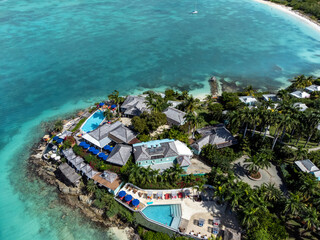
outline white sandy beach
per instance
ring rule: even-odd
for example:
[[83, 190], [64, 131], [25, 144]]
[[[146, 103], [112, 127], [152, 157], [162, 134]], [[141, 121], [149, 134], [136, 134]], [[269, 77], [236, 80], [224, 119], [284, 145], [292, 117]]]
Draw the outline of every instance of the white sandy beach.
[[115, 238], [121, 240], [119, 239], [124, 240], [126, 240], [130, 238], [129, 233], [130, 229], [129, 228], [121, 229], [120, 229], [116, 227], [111, 227], [109, 230], [112, 235], [114, 235]]
[[252, 0], [254, 1], [265, 4], [282, 11], [295, 17], [306, 23], [312, 27], [315, 30], [320, 32], [320, 24], [317, 22], [311, 19], [307, 16], [302, 13], [299, 12], [294, 10], [293, 11], [291, 7], [289, 7], [271, 2], [270, 1], [260, 0]]

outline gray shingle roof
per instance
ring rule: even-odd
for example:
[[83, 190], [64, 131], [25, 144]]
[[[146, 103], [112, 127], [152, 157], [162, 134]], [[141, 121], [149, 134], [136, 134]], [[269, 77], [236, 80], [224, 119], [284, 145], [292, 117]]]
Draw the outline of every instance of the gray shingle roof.
[[87, 164], [82, 168], [81, 167], [81, 171], [85, 174], [92, 170], [91, 166]]
[[132, 147], [128, 145], [121, 144], [117, 144], [112, 151], [109, 156], [107, 160], [107, 162], [118, 165], [122, 166], [125, 165], [131, 155], [132, 149]]
[[217, 145], [218, 148], [232, 145], [236, 143], [236, 140], [232, 135], [225, 127], [224, 125], [220, 125], [216, 126], [211, 126], [199, 129], [197, 131], [202, 137], [194, 143], [191, 146], [199, 151], [201, 150], [204, 145], [209, 144], [213, 145]]
[[99, 141], [107, 137], [108, 137], [109, 133], [120, 126], [122, 123], [118, 121], [108, 125], [110, 124], [105, 124], [101, 126], [89, 133], [88, 134], [92, 137], [98, 141]]
[[183, 125], [185, 123], [185, 119], [184, 118], [186, 114], [186, 113], [177, 109], [172, 107], [168, 107], [163, 113], [166, 115], [168, 120], [172, 121], [177, 125]]
[[112, 139], [116, 142], [119, 142], [120, 139], [120, 143], [125, 142], [123, 143], [128, 143], [135, 138], [136, 138], [137, 134], [122, 124], [115, 129], [109, 133], [109, 134], [111, 138], [113, 137], [117, 139]]
[[139, 96], [135, 96], [129, 95], [121, 106], [121, 111], [122, 111], [127, 115], [138, 116], [145, 111], [149, 112], [150, 111], [147, 106], [145, 102], [146, 101], [144, 97]]
[[62, 152], [63, 154], [68, 161], [70, 161], [75, 158], [76, 158], [76, 155], [74, 153], [72, 148], [68, 148], [70, 149], [62, 150]]
[[183, 167], [191, 165], [191, 162], [190, 157], [186, 156], [179, 156], [177, 159], [180, 166]]
[[64, 163], [59, 166], [59, 169], [64, 176], [72, 183], [74, 184], [75, 183], [82, 177], [76, 173], [73, 168], [72, 168], [66, 163]]
[[134, 154], [136, 162], [139, 161], [149, 160], [154, 159], [178, 156], [178, 154], [174, 141], [169, 141], [167, 142], [163, 142], [159, 144], [155, 147], [156, 146], [149, 147], [146, 145], [142, 145], [134, 146]]

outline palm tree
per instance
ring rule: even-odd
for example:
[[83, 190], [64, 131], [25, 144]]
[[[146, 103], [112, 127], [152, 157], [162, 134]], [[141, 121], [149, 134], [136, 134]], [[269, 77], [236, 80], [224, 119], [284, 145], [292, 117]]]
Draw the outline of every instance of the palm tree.
[[91, 193], [96, 192], [94, 191], [98, 188], [97, 187], [93, 180], [92, 179], [88, 181], [86, 188], [89, 193]]
[[302, 160], [306, 158], [308, 153], [308, 151], [303, 148], [300, 146], [299, 146], [297, 151], [295, 152], [296, 158], [295, 156], [295, 161], [300, 160]]
[[304, 75], [302, 75], [295, 77], [292, 81], [291, 79], [292, 85], [292, 87], [296, 89], [303, 89], [311, 85], [312, 85], [313, 78], [311, 77], [306, 78]]
[[245, 165], [245, 167], [249, 172], [251, 174], [257, 174], [259, 171], [259, 169], [267, 168], [271, 166], [270, 160], [268, 159], [268, 155], [262, 152], [263, 153], [258, 153], [251, 158], [250, 159], [246, 159], [245, 162], [249, 163]]
[[119, 96], [119, 91], [115, 90], [109, 95], [108, 94], [108, 98], [114, 102], [117, 106], [117, 111], [119, 116], [119, 110], [120, 106], [119, 106], [121, 98]]
[[319, 213], [316, 208], [312, 207], [308, 207], [304, 209], [303, 214], [303, 221], [305, 222], [304, 227], [309, 230], [313, 230], [318, 229], [318, 228], [320, 224], [319, 217]]
[[257, 125], [260, 125], [262, 121], [260, 117], [260, 113], [261, 109], [259, 108], [255, 108], [251, 110], [251, 120], [252, 118], [254, 128], [252, 132], [252, 137], [254, 136], [256, 129]]
[[64, 125], [62, 120], [57, 120], [56, 122], [55, 120], [54, 126], [54, 130], [58, 132], [62, 131], [63, 129], [63, 125]]
[[283, 101], [287, 101], [290, 97], [289, 92], [287, 90], [283, 89], [282, 89], [278, 91], [277, 96], [279, 98], [283, 100]]
[[310, 140], [312, 136], [317, 129], [316, 129], [320, 121], [320, 111], [318, 110], [316, 110], [312, 112], [307, 112], [306, 114], [307, 120], [306, 124], [309, 126], [309, 136], [304, 146], [305, 147], [306, 147]]
[[265, 196], [265, 200], [270, 201], [277, 201], [283, 197], [283, 195], [280, 189], [276, 188], [274, 183], [263, 183], [259, 189], [261, 193], [262, 191], [264, 198]]
[[185, 111], [188, 113], [194, 113], [194, 112], [197, 107], [199, 103], [199, 99], [194, 98], [192, 95], [190, 96], [189, 97], [185, 99], [184, 104]]
[[253, 122], [252, 121], [251, 116], [252, 118], [251, 111], [248, 107], [246, 107], [241, 110], [239, 115], [240, 121], [244, 123], [245, 124], [245, 128], [243, 138], [245, 138], [249, 123]]
[[301, 193], [297, 193], [297, 194], [290, 192], [289, 193], [290, 197], [286, 199], [284, 211], [284, 212], [287, 216], [289, 214], [295, 217], [299, 215], [301, 212], [302, 207], [303, 209], [302, 198]]
[[196, 125], [197, 118], [194, 113], [189, 112], [189, 113], [186, 114], [184, 118], [185, 118], [185, 120], [188, 125], [188, 133], [190, 136], [190, 130], [192, 130], [192, 135], [195, 135], [193, 134], [194, 130], [194, 129]]
[[254, 96], [255, 92], [257, 92], [253, 89], [252, 85], [247, 86], [244, 90], [244, 94], [247, 96]]

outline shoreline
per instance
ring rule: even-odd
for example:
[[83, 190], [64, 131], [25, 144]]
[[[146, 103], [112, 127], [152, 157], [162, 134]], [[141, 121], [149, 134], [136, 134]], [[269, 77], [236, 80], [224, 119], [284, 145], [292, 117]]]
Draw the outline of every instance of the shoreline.
[[63, 204], [67, 206], [71, 209], [75, 208], [79, 209], [81, 214], [86, 218], [93, 222], [97, 228], [108, 228], [108, 234], [113, 237], [122, 237], [120, 239], [134, 239], [136, 235], [135, 230], [127, 223], [120, 219], [116, 217], [110, 219], [106, 219], [103, 215], [103, 211], [97, 208], [93, 207], [90, 203], [91, 199], [90, 195], [85, 195], [80, 188], [72, 187], [65, 185], [59, 178], [55, 173], [57, 169], [56, 165], [46, 160], [42, 159], [42, 153], [43, 149], [46, 144], [41, 140], [34, 144], [30, 153], [27, 164], [28, 172], [28, 177], [34, 177], [38, 178], [45, 183], [52, 186], [55, 186], [57, 189], [59, 200]]
[[314, 20], [304, 13], [296, 10], [294, 10], [290, 7], [265, 0], [253, 0], [253, 1], [267, 5], [273, 8], [275, 8], [292, 16], [293, 16], [307, 24], [315, 30], [319, 32], [320, 32], [320, 23]]

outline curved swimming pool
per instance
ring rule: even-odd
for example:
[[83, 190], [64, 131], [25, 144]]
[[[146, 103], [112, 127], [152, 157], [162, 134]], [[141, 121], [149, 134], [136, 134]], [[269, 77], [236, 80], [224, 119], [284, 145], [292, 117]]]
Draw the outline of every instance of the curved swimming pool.
[[101, 110], [97, 110], [94, 114], [91, 115], [83, 125], [81, 128], [82, 131], [85, 132], [89, 132], [94, 130], [101, 124], [105, 117], [104, 118], [104, 114]]

